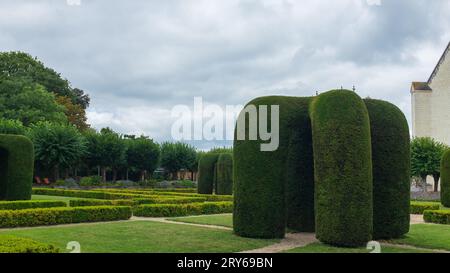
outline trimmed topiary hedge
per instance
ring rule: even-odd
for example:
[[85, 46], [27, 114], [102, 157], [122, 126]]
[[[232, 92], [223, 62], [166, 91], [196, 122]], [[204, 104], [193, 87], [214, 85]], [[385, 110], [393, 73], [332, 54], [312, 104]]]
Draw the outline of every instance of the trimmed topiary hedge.
[[[235, 233], [240, 236], [258, 238], [280, 238], [284, 237], [287, 222], [290, 227], [299, 231], [311, 231], [314, 225], [313, 180], [312, 153], [310, 135], [310, 127], [308, 109], [311, 98], [286, 97], [282, 96], [271, 96], [254, 99], [247, 106], [258, 108], [262, 106], [268, 106], [268, 120], [272, 119], [271, 105], [279, 105], [279, 145], [277, 150], [269, 152], [261, 152], [261, 144], [267, 142], [261, 140], [238, 140], [236, 129], [233, 153], [233, 184], [233, 191], [235, 198], [233, 218]], [[247, 139], [249, 130], [248, 113], [244, 111], [240, 115], [240, 120], [245, 118], [246, 124]], [[289, 166], [295, 166], [295, 171], [291, 174]]]
[[370, 118], [372, 153], [373, 176], [373, 239], [385, 239], [398, 238], [409, 232], [410, 222], [410, 179], [411, 175], [410, 166], [410, 139], [408, 123], [402, 111], [392, 104], [384, 101], [371, 99], [364, 99]]
[[193, 215], [212, 214], [231, 213], [233, 210], [233, 202], [207, 202], [205, 203], [177, 204], [159, 204], [141, 205], [134, 208], [133, 213], [135, 216], [146, 217], [173, 217]]
[[207, 153], [200, 158], [199, 162], [198, 171], [199, 171], [198, 178], [198, 194], [212, 194], [214, 189], [215, 166], [219, 156], [219, 154], [211, 153]]
[[0, 200], [27, 200], [31, 199], [31, 190], [33, 178], [34, 158], [34, 151], [32, 142], [27, 138], [23, 136], [13, 135], [6, 135], [0, 134]]
[[41, 208], [62, 207], [67, 207], [67, 203], [63, 201], [32, 200], [33, 201], [0, 201], [0, 210], [19, 210], [24, 209]]
[[30, 239], [17, 237], [8, 235], [0, 235], [0, 253], [59, 253], [59, 249], [51, 245], [38, 242]]
[[126, 220], [130, 218], [132, 214], [131, 207], [123, 206], [99, 206], [97, 207], [83, 207], [61, 208], [47, 208], [18, 210], [0, 210], [0, 228], [26, 227], [63, 224], [89, 222], [113, 221], [120, 220]]
[[439, 210], [440, 208], [440, 203], [434, 202], [425, 202], [415, 201], [411, 201], [410, 204], [410, 214], [423, 214], [425, 210]]
[[366, 106], [360, 97], [354, 92], [346, 90], [334, 90], [319, 95], [313, 102], [310, 109], [312, 126], [315, 178], [316, 230], [316, 236], [320, 241], [334, 245], [351, 247], [365, 244], [372, 239], [373, 219], [372, 172], [371, 137], [369, 117]]
[[441, 200], [442, 204], [446, 207], [450, 207], [450, 150], [445, 153], [444, 153], [443, 157], [441, 161]]
[[33, 194], [38, 195], [62, 196], [69, 197], [85, 198], [102, 199], [110, 200], [121, 199], [145, 198], [157, 197], [155, 195], [145, 194], [140, 194], [126, 193], [105, 191], [83, 190], [68, 190], [64, 189], [42, 188], [33, 188]]
[[232, 195], [233, 179], [233, 172], [232, 174], [233, 166], [233, 162], [232, 155], [227, 153], [223, 153], [219, 155], [216, 165], [215, 172], [216, 194], [221, 195]]
[[428, 223], [444, 224], [449, 225], [450, 223], [450, 210], [425, 210], [424, 213], [424, 221]]
[[206, 198], [200, 197], [167, 197], [163, 198], [149, 199], [144, 198], [140, 198], [132, 199], [138, 204], [178, 204], [195, 203], [199, 203], [206, 202]]
[[97, 199], [99, 200], [93, 199], [75, 199], [69, 201], [70, 207], [74, 207], [93, 206], [133, 206], [137, 204], [137, 202], [133, 200], [105, 200]]

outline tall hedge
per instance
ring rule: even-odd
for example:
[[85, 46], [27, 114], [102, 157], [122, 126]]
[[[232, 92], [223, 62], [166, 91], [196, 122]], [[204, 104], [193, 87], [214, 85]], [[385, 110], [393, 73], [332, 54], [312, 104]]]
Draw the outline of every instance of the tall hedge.
[[233, 177], [232, 178], [233, 163], [232, 154], [223, 153], [219, 155], [216, 165], [216, 177], [215, 181], [216, 185], [216, 194], [223, 195], [232, 195]]
[[373, 170], [373, 235], [374, 239], [386, 239], [397, 238], [409, 232], [410, 220], [410, 170], [411, 166], [410, 159], [410, 139], [408, 123], [402, 111], [392, 104], [381, 100], [365, 99], [364, 101], [369, 113], [371, 129], [372, 158]]
[[441, 200], [442, 204], [446, 207], [450, 207], [450, 151], [449, 149], [446, 153], [445, 152], [441, 161]]
[[0, 200], [27, 200], [31, 199], [31, 189], [33, 177], [34, 157], [34, 151], [32, 142], [27, 137], [16, 135], [8, 135], [0, 134]]
[[[233, 153], [234, 171], [233, 185], [234, 201], [233, 225], [235, 233], [240, 236], [258, 238], [284, 238], [287, 221], [290, 225], [301, 227], [298, 223], [300, 214], [309, 219], [313, 213], [312, 203], [301, 203], [298, 196], [309, 196], [311, 201], [314, 195], [311, 190], [312, 178], [312, 161], [308, 159], [308, 153], [312, 150], [308, 146], [307, 138], [301, 138], [302, 133], [296, 135], [294, 132], [310, 132], [307, 123], [310, 98], [271, 96], [254, 99], [248, 104], [257, 107], [264, 105], [268, 106], [269, 121], [271, 117], [270, 105], [279, 105], [279, 146], [277, 150], [270, 152], [261, 152], [261, 144], [268, 142], [259, 140], [240, 140], [235, 137]], [[242, 111], [239, 118], [246, 117], [246, 133], [249, 129], [249, 113]], [[287, 165], [299, 167], [298, 172], [288, 172]], [[302, 169], [311, 171], [309, 175], [299, 175]], [[289, 197], [285, 194], [289, 191]]]
[[198, 171], [199, 169], [198, 182], [198, 194], [212, 194], [214, 188], [215, 166], [219, 155], [214, 153], [208, 153], [200, 157]]
[[372, 171], [371, 140], [369, 118], [367, 109], [362, 99], [354, 92], [346, 90], [333, 90], [322, 94], [315, 98], [310, 108], [312, 126], [315, 178], [316, 230], [316, 236], [320, 241], [334, 245], [351, 247], [362, 245], [371, 240], [373, 224]]

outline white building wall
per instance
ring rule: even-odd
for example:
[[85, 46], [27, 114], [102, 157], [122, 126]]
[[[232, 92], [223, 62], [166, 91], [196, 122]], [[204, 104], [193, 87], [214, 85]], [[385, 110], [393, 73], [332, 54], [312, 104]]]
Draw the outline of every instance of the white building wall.
[[413, 137], [424, 137], [433, 135], [433, 127], [431, 122], [432, 118], [432, 107], [431, 109], [432, 91], [414, 91], [412, 94], [412, 113], [413, 117], [412, 121]]

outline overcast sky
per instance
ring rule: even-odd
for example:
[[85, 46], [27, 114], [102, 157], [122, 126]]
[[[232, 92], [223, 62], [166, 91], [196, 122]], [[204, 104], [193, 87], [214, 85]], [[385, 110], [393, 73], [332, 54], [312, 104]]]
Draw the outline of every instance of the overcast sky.
[[[123, 133], [146, 134], [158, 141], [171, 140], [170, 131], [173, 120], [170, 116], [172, 107], [178, 104], [186, 104], [192, 107], [194, 96], [201, 96], [206, 103], [220, 104], [244, 104], [254, 97], [275, 94], [308, 96], [320, 91], [343, 87], [350, 89], [354, 85], [361, 96], [388, 100], [399, 106], [410, 120], [410, 81], [426, 81], [450, 39], [450, 0], [440, 0], [254, 0], [200, 0], [160, 1], [138, 0], [81, 0], [81, 5], [68, 5], [67, 1], [74, 2], [78, 0], [0, 0], [0, 51], [21, 50], [36, 56], [70, 80], [73, 86], [83, 89], [90, 94], [92, 103], [88, 111], [89, 122], [97, 129], [109, 126]], [[215, 144], [203, 141], [194, 144], [201, 148], [209, 147]]]

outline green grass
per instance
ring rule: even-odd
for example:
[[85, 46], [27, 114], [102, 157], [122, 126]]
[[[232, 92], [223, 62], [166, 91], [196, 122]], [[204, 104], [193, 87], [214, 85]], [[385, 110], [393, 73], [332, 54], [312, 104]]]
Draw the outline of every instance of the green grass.
[[418, 224], [414, 225], [411, 225], [409, 233], [400, 239], [392, 240], [392, 243], [402, 244], [406, 244], [424, 248], [439, 249], [446, 250], [450, 251], [450, 225], [426, 224]]
[[[302, 247], [296, 248], [286, 251], [286, 253], [369, 253], [372, 251], [365, 248], [343, 248], [331, 246], [320, 243], [315, 243]], [[385, 246], [381, 245], [381, 253], [432, 253], [432, 251], [420, 250], [397, 247]]]
[[62, 250], [66, 250], [66, 244], [70, 241], [78, 241], [81, 245], [81, 251], [91, 253], [173, 253], [236, 252], [264, 247], [278, 242], [278, 240], [267, 240], [243, 238], [233, 235], [231, 231], [199, 227], [175, 224], [171, 224], [146, 221], [129, 221], [125, 222], [109, 223], [86, 224], [71, 226], [50, 227], [0, 231], [0, 234], [6, 234], [33, 239], [40, 242], [52, 244]]
[[232, 214], [225, 214], [221, 215], [201, 216], [185, 217], [169, 218], [169, 220], [180, 222], [192, 223], [197, 224], [212, 225], [228, 227], [232, 228], [233, 224], [232, 219]]
[[69, 201], [72, 200], [76, 199], [80, 199], [82, 198], [66, 197], [62, 196], [58, 196], [40, 195], [32, 195], [32, 200], [48, 200], [65, 201], [69, 206]]

